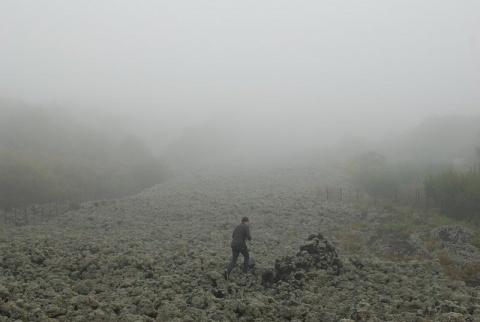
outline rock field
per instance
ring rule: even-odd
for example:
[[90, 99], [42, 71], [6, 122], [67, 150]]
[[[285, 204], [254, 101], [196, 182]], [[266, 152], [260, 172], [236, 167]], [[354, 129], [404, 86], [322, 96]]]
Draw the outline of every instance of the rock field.
[[[212, 165], [178, 175], [166, 182], [127, 198], [83, 203], [80, 208], [42, 223], [0, 228], [0, 321], [330, 321], [480, 321], [480, 288], [447, 278], [438, 262], [430, 259], [395, 262], [380, 259], [373, 254], [352, 252], [332, 235], [347, 222], [381, 220], [383, 213], [362, 213], [351, 203], [326, 200], [314, 192], [319, 186], [345, 187], [350, 184], [342, 171], [336, 167], [302, 166], [255, 167], [247, 165], [226, 167]], [[237, 267], [227, 282], [223, 277], [223, 271], [230, 259], [230, 242], [232, 230], [245, 214], [252, 220], [252, 241], [249, 245], [252, 260], [250, 273], [243, 275]], [[455, 245], [454, 253], [479, 258], [478, 249], [462, 247], [462, 236], [476, 233], [449, 227], [431, 232], [445, 243]], [[411, 243], [420, 251], [424, 251], [413, 235]]]

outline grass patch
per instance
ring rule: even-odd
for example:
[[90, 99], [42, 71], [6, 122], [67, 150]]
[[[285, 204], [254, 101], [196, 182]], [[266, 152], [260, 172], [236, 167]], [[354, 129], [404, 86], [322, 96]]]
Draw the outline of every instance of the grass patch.
[[362, 231], [367, 231], [371, 229], [372, 229], [373, 225], [371, 222], [365, 222], [361, 221], [363, 222], [354, 222], [351, 226], [352, 229]]
[[427, 225], [433, 228], [433, 227], [437, 227], [441, 226], [458, 224], [458, 222], [453, 219], [446, 216], [445, 215], [435, 214], [435, 215], [426, 217], [426, 221]]
[[392, 262], [408, 262], [417, 259], [416, 257], [412, 256], [404, 255], [396, 253], [392, 251], [387, 251], [389, 252], [385, 252], [382, 256], [383, 258]]
[[468, 263], [461, 268], [460, 271], [460, 276], [463, 281], [468, 285], [471, 286], [475, 286], [479, 283], [478, 279], [476, 275], [480, 272], [480, 262], [475, 262], [477, 263]]
[[453, 266], [455, 266], [455, 260], [449, 256], [449, 255], [444, 252], [440, 252], [437, 256], [437, 260], [438, 259], [441, 266], [448, 269], [449, 268]]
[[349, 251], [355, 253], [360, 253], [364, 251], [366, 247], [365, 242], [362, 238], [358, 237], [358, 235], [352, 233], [344, 232], [338, 232], [334, 234], [334, 237], [343, 242], [343, 244], [347, 251]]
[[480, 235], [479, 237], [475, 237], [471, 240], [471, 244], [476, 247], [479, 248], [480, 248]]
[[406, 230], [410, 225], [411, 227], [411, 222], [406, 220], [397, 220], [399, 221], [394, 221], [383, 223], [379, 228], [380, 230], [388, 232], [400, 232]]
[[437, 237], [430, 235], [424, 239], [425, 248], [426, 246], [427, 250], [431, 252], [437, 249], [441, 248], [441, 246]]
[[[395, 240], [400, 241], [418, 231], [423, 237], [423, 243], [426, 248], [427, 252], [409, 255], [408, 253], [403, 254], [398, 251], [389, 250], [378, 255], [386, 260], [394, 262], [408, 262], [414, 260], [429, 260], [434, 256], [438, 261], [446, 276], [454, 280], [460, 280], [473, 287], [480, 284], [478, 276], [480, 269], [480, 262], [459, 262], [444, 249], [440, 241], [434, 236], [429, 234], [430, 230], [443, 226], [450, 226], [457, 225], [465, 227], [473, 231], [480, 232], [480, 222], [460, 220], [440, 214], [438, 210], [421, 208], [412, 206], [395, 205], [387, 209], [363, 199], [357, 203], [357, 210], [365, 213], [372, 212], [384, 213], [386, 216], [375, 221], [362, 220], [357, 222], [347, 223], [342, 223], [342, 228], [335, 232], [335, 237], [343, 242], [345, 248], [350, 252], [361, 253], [372, 251], [369, 247], [371, 240], [377, 241], [378, 239], [395, 244]], [[471, 239], [470, 244], [480, 249], [480, 235]], [[350, 231], [364, 232], [361, 239], [357, 234]]]
[[446, 275], [451, 278], [457, 280], [461, 280], [469, 286], [474, 286], [478, 285], [479, 281], [477, 277], [478, 272], [480, 272], [480, 262], [471, 262], [463, 264], [459, 264], [453, 259], [443, 252], [438, 255], [438, 260], [443, 268]]

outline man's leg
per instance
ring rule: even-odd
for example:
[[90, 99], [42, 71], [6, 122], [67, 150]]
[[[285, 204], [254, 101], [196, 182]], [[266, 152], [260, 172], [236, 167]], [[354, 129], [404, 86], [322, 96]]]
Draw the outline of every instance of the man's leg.
[[243, 266], [242, 270], [244, 274], [245, 273], [248, 271], [249, 263], [249, 253], [248, 248], [244, 247], [246, 248], [242, 248], [240, 251], [242, 254], [244, 258]]
[[240, 251], [239, 249], [235, 248], [232, 247], [232, 259], [231, 261], [227, 267], [227, 274], [229, 275], [231, 271], [232, 271], [235, 266], [238, 259], [238, 258]]

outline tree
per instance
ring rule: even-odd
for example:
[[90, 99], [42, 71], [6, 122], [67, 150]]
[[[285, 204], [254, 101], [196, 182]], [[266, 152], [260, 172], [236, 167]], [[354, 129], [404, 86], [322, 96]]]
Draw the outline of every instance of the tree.
[[3, 208], [8, 210], [12, 207], [17, 207], [23, 205], [41, 202], [52, 197], [56, 180], [53, 174], [48, 171], [45, 167], [31, 160], [19, 157], [2, 151], [2, 156], [0, 159], [0, 204]]
[[371, 195], [380, 195], [391, 196], [394, 194], [398, 184], [395, 180], [389, 167], [388, 167], [384, 156], [380, 153], [371, 151], [362, 154], [353, 159], [347, 166], [347, 170], [350, 174], [352, 181], [359, 186], [365, 189], [366, 192]]

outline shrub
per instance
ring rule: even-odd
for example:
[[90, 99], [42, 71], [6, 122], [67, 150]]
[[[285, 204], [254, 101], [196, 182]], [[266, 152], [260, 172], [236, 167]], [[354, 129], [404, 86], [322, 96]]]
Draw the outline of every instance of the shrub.
[[480, 248], [480, 237], [476, 237], [472, 239], [471, 244], [478, 248]]
[[384, 156], [376, 152], [369, 152], [362, 154], [353, 160], [347, 165], [347, 169], [353, 182], [354, 183], [365, 190], [369, 194], [373, 196], [393, 196], [398, 186], [398, 184], [393, 175], [392, 171], [387, 165]]
[[452, 218], [462, 220], [480, 220], [480, 172], [477, 170], [472, 170], [466, 173], [449, 170], [437, 175], [428, 176], [424, 181], [425, 190], [428, 200], [433, 201], [434, 205], [440, 209], [441, 213]]

